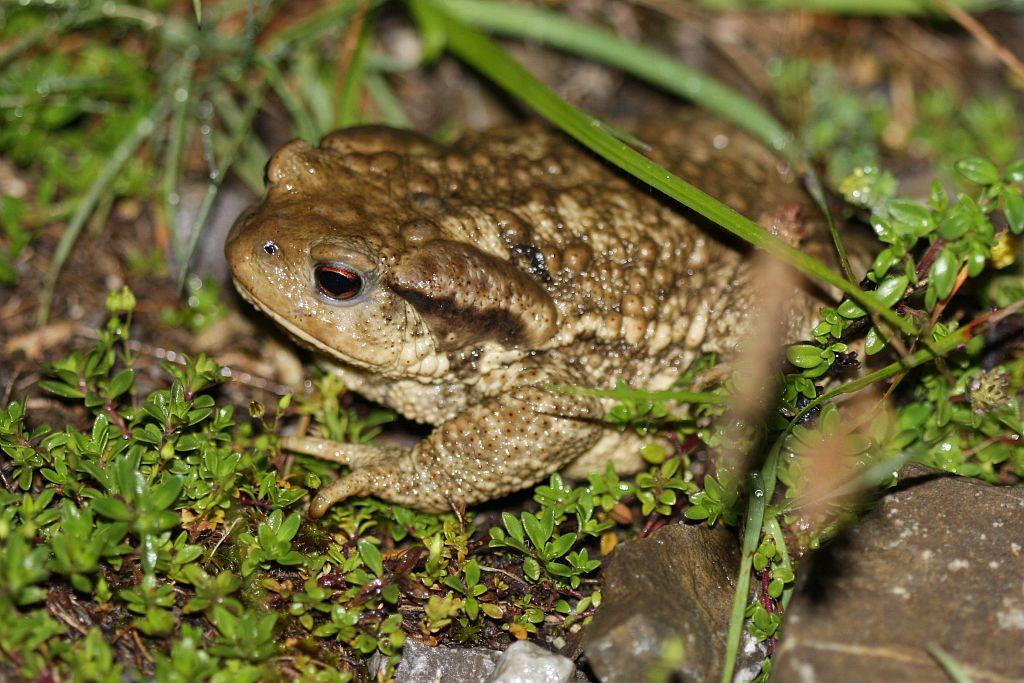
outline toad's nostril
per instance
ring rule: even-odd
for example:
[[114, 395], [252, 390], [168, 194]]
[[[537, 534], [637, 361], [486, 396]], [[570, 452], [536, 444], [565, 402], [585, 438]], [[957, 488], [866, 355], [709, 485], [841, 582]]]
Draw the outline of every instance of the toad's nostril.
[[278, 253], [279, 248], [277, 244], [273, 241], [268, 241], [263, 245], [263, 249], [265, 253], [272, 256]]

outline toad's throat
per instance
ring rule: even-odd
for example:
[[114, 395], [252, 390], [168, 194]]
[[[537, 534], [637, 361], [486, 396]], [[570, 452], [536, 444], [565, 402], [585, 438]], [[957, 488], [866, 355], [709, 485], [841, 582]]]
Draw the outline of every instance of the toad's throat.
[[236, 289], [245, 301], [267, 314], [299, 344], [349, 365], [365, 369], [378, 370], [382, 368], [384, 364], [376, 364], [346, 355], [342, 351], [323, 342], [296, 325], [259, 299], [255, 294], [236, 279], [234, 282]]

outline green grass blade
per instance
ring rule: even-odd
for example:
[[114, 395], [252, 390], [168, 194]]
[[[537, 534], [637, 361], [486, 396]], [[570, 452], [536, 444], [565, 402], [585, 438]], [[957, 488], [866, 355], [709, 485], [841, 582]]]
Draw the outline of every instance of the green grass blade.
[[167, 117], [170, 106], [169, 97], [161, 97], [148, 114], [141, 116], [134, 126], [116, 147], [110, 158], [90, 186], [78, 204], [68, 223], [54, 252], [46, 282], [37, 313], [37, 325], [43, 325], [48, 319], [58, 278], [75, 243], [100, 200], [109, 189], [124, 166], [138, 150], [143, 142]]
[[957, 661], [947, 652], [937, 644], [933, 643], [928, 646], [929, 653], [937, 660], [949, 677], [954, 683], [973, 683], [971, 677]]
[[740, 93], [699, 71], [686, 66], [673, 57], [639, 43], [620, 38], [609, 30], [580, 23], [559, 13], [535, 7], [491, 0], [445, 0], [444, 8], [458, 19], [489, 32], [532, 40], [606, 64], [707, 108], [753, 134], [793, 162], [801, 157], [789, 132], [765, 109]]
[[582, 396], [628, 400], [657, 401], [661, 400], [697, 404], [722, 404], [726, 402], [726, 396], [713, 392], [696, 392], [677, 390], [651, 391], [627, 388], [600, 389], [567, 385], [550, 385], [547, 390]]
[[765, 463], [766, 470], [771, 466], [771, 478], [765, 476], [765, 472], [752, 472], [749, 477], [748, 507], [744, 527], [741, 559], [730, 617], [726, 646], [726, 652], [721, 679], [722, 683], [731, 683], [745, 621], [745, 612], [749, 593], [752, 568], [752, 558], [759, 545], [766, 504], [774, 490], [775, 478], [782, 441], [780, 437]]
[[444, 11], [436, 0], [412, 0], [420, 8], [416, 11], [432, 13], [443, 21], [448, 41], [448, 49], [510, 93], [521, 99], [543, 116], [584, 145], [620, 168], [719, 225], [743, 240], [780, 258], [806, 275], [835, 287], [903, 332], [913, 334], [915, 329], [911, 321], [901, 318], [876, 298], [832, 271], [822, 263], [770, 234], [755, 223], [661, 167], [607, 133], [600, 122], [560, 98], [487, 37]]
[[256, 58], [258, 64], [270, 86], [278, 96], [294, 122], [296, 135], [301, 138], [313, 143], [317, 142], [321, 136], [313, 116], [307, 108], [305, 102], [290, 89], [276, 62], [270, 58], [261, 55]]
[[[233, 167], [233, 172], [256, 194], [261, 194], [264, 189], [263, 169], [270, 155], [258, 137], [250, 135], [245, 141], [243, 150]], [[220, 90], [209, 94], [217, 112], [227, 127], [229, 136], [234, 136], [250, 124], [244, 113], [235, 101], [233, 94], [225, 90]], [[253, 97], [256, 90], [248, 86], [243, 86], [243, 94], [246, 99]]]
[[[277, 32], [259, 51], [262, 57], [276, 60], [296, 45], [308, 45], [320, 36], [345, 26], [353, 13], [357, 10], [364, 0], [342, 0], [339, 2], [331, 3]], [[376, 0], [370, 3], [368, 10], [381, 5], [383, 0]]]
[[401, 128], [411, 128], [411, 122], [400, 101], [395, 95], [383, 74], [373, 70], [368, 70], [365, 79], [365, 86], [383, 121], [389, 125]]
[[336, 127], [347, 127], [361, 122], [359, 108], [359, 99], [365, 82], [367, 45], [374, 32], [375, 23], [370, 16], [366, 16], [360, 29], [356, 44], [346, 71], [342, 77], [334, 123]]
[[198, 56], [198, 49], [188, 50], [184, 60], [179, 79], [170, 85], [174, 102], [171, 113], [170, 136], [165, 150], [163, 176], [161, 186], [166, 221], [172, 240], [177, 235], [177, 219], [180, 202], [179, 185], [185, 142], [192, 119], [190, 115], [194, 89], [198, 85], [192, 81], [195, 61]]
[[243, 149], [245, 141], [251, 133], [251, 124], [264, 102], [264, 89], [261, 87], [256, 89], [246, 106], [243, 116], [243, 123], [233, 134], [227, 145], [221, 161], [207, 188], [207, 192], [199, 208], [193, 225], [189, 233], [189, 241], [181, 262], [178, 279], [179, 286], [183, 286], [199, 240], [224, 180]]

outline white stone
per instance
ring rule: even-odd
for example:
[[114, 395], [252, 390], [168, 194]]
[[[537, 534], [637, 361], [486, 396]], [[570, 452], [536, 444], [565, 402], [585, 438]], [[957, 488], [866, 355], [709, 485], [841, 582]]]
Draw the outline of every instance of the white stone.
[[575, 667], [571, 660], [558, 654], [550, 652], [539, 646], [527, 641], [516, 641], [505, 651], [497, 662], [486, 683], [568, 683], [572, 678]]

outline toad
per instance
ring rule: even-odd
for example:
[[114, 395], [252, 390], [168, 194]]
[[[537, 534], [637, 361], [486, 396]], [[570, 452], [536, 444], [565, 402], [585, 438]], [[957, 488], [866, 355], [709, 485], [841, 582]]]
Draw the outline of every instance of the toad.
[[[340, 443], [307, 436], [283, 437], [282, 447], [347, 465], [349, 472], [320, 491], [309, 504], [314, 519], [348, 496], [372, 496], [430, 513], [480, 503], [532, 485], [556, 471], [579, 477], [612, 461], [621, 474], [640, 469], [639, 436], [602, 423], [610, 401], [555, 391], [552, 386], [612, 387], [617, 379], [652, 390], [667, 389], [699, 353], [732, 354], [758, 306], [749, 253], [715, 226], [635, 182], [556, 131], [530, 124], [468, 134], [449, 146], [412, 132], [373, 125], [331, 132], [318, 146], [295, 140], [278, 151], [268, 164], [266, 196], [237, 219], [225, 247], [237, 290], [342, 377], [348, 388], [434, 429], [411, 448]], [[643, 137], [657, 144], [650, 157], [800, 247], [823, 254], [829, 245], [811, 204], [777, 159], [748, 135], [699, 113], [682, 113], [669, 121], [644, 123]], [[806, 338], [820, 300], [800, 289], [790, 297], [779, 341]]]

